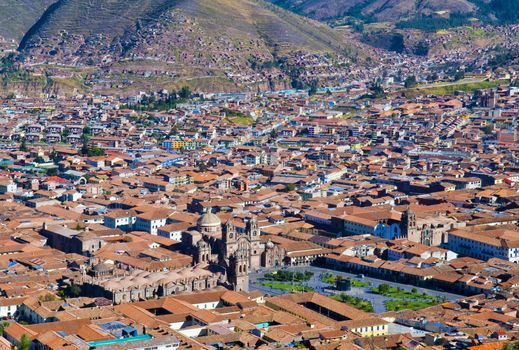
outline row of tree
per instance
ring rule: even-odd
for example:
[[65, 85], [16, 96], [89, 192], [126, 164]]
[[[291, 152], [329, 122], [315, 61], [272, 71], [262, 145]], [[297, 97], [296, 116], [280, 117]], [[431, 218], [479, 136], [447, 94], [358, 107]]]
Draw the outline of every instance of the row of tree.
[[178, 103], [183, 103], [190, 99], [194, 95], [188, 86], [183, 86], [179, 91], [173, 90], [165, 97], [157, 99], [155, 96], [143, 96], [138, 103], [125, 105], [124, 108], [132, 109], [138, 111], [162, 111], [166, 110], [175, 109]]

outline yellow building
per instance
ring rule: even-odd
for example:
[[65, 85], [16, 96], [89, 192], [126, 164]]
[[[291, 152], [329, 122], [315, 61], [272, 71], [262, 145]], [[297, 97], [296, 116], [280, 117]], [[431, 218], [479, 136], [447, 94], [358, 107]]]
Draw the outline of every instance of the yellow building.
[[374, 317], [371, 318], [345, 321], [343, 326], [346, 326], [348, 330], [359, 335], [363, 337], [379, 336], [388, 335], [388, 324], [389, 323], [380, 318]]

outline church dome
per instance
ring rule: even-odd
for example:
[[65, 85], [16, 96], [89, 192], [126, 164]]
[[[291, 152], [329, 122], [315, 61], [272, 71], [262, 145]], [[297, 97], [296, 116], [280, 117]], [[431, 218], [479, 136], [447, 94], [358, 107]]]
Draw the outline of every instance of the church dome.
[[219, 226], [221, 225], [221, 221], [218, 216], [209, 211], [202, 215], [198, 221], [198, 225], [201, 227], [212, 227]]
[[112, 268], [106, 264], [102, 262], [101, 262], [97, 264], [92, 268], [93, 271], [98, 273], [107, 272], [112, 270]]

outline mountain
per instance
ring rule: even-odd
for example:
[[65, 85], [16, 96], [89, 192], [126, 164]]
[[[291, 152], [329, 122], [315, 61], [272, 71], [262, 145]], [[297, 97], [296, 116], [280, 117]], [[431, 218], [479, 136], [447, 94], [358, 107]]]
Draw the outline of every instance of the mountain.
[[[352, 44], [343, 32], [336, 30], [321, 22], [298, 15], [262, 0], [57, 0], [50, 5], [26, 32], [18, 46], [25, 60], [36, 72], [54, 75], [87, 78], [97, 86], [101, 80], [107, 89], [118, 88], [122, 91], [129, 85], [147, 89], [180, 81], [195, 88], [209, 85], [218, 88], [248, 86], [254, 88], [284, 88], [309, 85], [325, 59], [333, 67], [362, 61], [366, 56], [358, 44]], [[312, 65], [316, 67], [312, 74], [304, 70]], [[313, 54], [327, 56], [319, 60]], [[79, 68], [83, 73], [73, 75]]]
[[447, 11], [451, 13], [473, 13], [478, 7], [467, 0], [389, 0], [270, 0], [275, 4], [298, 13], [320, 20], [337, 18], [348, 16], [373, 20], [376, 21], [386, 21], [395, 22], [421, 14], [427, 15], [439, 11]]
[[9, 40], [20, 40], [25, 34], [38, 20], [49, 6], [57, 0], [2, 0], [0, 3], [0, 36]]
[[413, 20], [420, 21], [424, 19], [429, 20], [429, 16], [442, 18], [449, 14], [459, 16], [453, 21], [454, 25], [460, 23], [459, 15], [467, 19], [472, 16], [478, 18], [486, 23], [501, 24], [517, 23], [519, 19], [519, 0], [391, 0], [268, 0], [272, 3], [300, 14], [319, 20], [328, 20], [352, 17], [371, 22], [399, 22], [407, 20]]
[[209, 1], [193, 0], [58, 0], [42, 16], [40, 20], [29, 30], [21, 44], [22, 49], [32, 42], [57, 36], [64, 32], [74, 35], [90, 36], [95, 35], [104, 35], [111, 39], [123, 37], [131, 41], [131, 36], [148, 25], [170, 16], [169, 12], [177, 12], [196, 22], [209, 33], [219, 35], [227, 34], [229, 38], [259, 38], [271, 45], [279, 44], [298, 45], [312, 49], [325, 50], [338, 48], [339, 37], [329, 28], [316, 22], [312, 22], [258, 1], [248, 0], [215, 0]]

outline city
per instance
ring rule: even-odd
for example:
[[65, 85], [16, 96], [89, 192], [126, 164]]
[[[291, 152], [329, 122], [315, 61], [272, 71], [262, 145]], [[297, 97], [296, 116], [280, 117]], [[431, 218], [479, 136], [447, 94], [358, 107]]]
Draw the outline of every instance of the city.
[[[519, 343], [519, 26], [515, 20], [502, 21], [499, 0], [489, 1], [500, 24], [482, 16], [471, 1], [468, 11], [476, 17], [470, 21], [457, 12], [415, 13], [389, 26], [385, 6], [372, 13], [363, 3], [343, 17], [301, 7], [298, 1], [216, 1], [213, 5], [199, 0], [175, 5], [165, 0], [94, 2], [48, 0], [24, 9], [41, 17], [8, 27], [0, 21], [0, 335], [0, 349], [36, 350], [263, 349], [295, 348], [317, 350], [516, 349]], [[211, 36], [220, 27], [218, 6], [234, 20], [227, 35]], [[384, 38], [398, 42], [402, 36], [406, 49], [388, 48]], [[420, 18], [429, 26], [450, 25], [430, 31], [414, 26]], [[22, 4], [13, 2], [0, 10], [22, 13]], [[129, 10], [114, 20], [110, 11]], [[142, 15], [134, 24], [130, 9]], [[60, 21], [72, 12], [79, 17]], [[426, 55], [416, 51], [428, 44]], [[157, 21], [143, 19], [158, 13]], [[80, 18], [86, 25], [76, 31]], [[456, 0], [448, 6], [463, 6]]]

